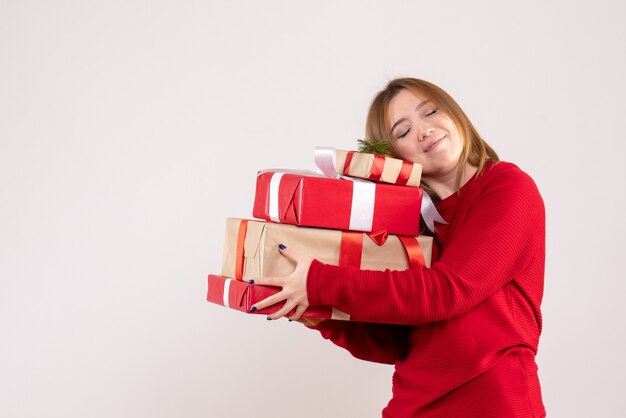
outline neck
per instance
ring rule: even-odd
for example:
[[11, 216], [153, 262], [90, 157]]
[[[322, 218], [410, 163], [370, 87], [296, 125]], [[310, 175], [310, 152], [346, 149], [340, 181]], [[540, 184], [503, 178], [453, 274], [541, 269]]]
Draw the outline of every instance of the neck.
[[457, 174], [460, 167], [444, 175], [433, 178], [424, 177], [424, 181], [442, 200], [457, 192], [477, 171], [477, 167], [473, 166], [466, 162], [460, 182], [457, 186]]

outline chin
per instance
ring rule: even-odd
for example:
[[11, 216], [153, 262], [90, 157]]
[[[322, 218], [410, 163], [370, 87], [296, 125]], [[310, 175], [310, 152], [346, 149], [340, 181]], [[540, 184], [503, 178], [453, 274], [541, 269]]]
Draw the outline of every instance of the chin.
[[432, 164], [427, 168], [423, 166], [423, 175], [432, 176], [441, 176], [446, 175], [453, 171], [455, 171], [458, 164], [458, 162], [452, 163], [448, 162], [444, 163], [432, 165]]

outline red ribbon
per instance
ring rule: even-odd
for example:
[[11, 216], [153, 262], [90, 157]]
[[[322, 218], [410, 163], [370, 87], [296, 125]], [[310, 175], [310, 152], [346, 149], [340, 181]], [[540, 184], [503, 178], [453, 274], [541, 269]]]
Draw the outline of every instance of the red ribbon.
[[407, 254], [409, 261], [409, 265], [411, 269], [418, 268], [416, 267], [420, 266], [426, 267], [426, 264], [422, 249], [417, 237], [413, 237], [397, 235], [402, 244]]
[[396, 184], [401, 185], [406, 185], [409, 179], [414, 166], [413, 163], [407, 161], [403, 161], [401, 169], [395, 182]]
[[382, 156], [377, 154], [375, 154], [369, 177], [369, 179], [375, 181], [379, 181], [382, 175], [382, 174], [386, 159]]
[[348, 266], [358, 268], [360, 268], [361, 264], [363, 241], [363, 237], [364, 233], [352, 231], [341, 231], [341, 239], [339, 259], [339, 266]]
[[[361, 267], [362, 252], [363, 246], [363, 232], [349, 231], [342, 231], [338, 266], [348, 266], [357, 268]], [[397, 236], [404, 248], [409, 262], [409, 268], [413, 269], [419, 266], [427, 267], [422, 249], [417, 237], [401, 236]], [[388, 237], [388, 233], [385, 230], [374, 233], [367, 234], [377, 245], [382, 246]]]
[[[368, 179], [375, 181], [379, 181], [382, 175], [383, 170], [385, 163], [385, 157], [384, 157], [375, 153], [374, 158]], [[350, 151], [346, 153], [346, 157], [343, 168], [342, 175], [349, 176], [350, 167], [355, 151]]]
[[345, 176], [348, 176], [349, 174], [350, 165], [353, 157], [354, 151], [349, 151], [346, 156], [345, 162], [344, 163], [343, 170], [342, 174]]
[[236, 254], [236, 258], [235, 279], [242, 281], [243, 277], [245, 256], [245, 240], [247, 229], [248, 220], [241, 220], [238, 231], [237, 244]]
[[367, 234], [378, 246], [382, 246], [386, 241], [388, 237], [388, 234], [386, 230], [380, 230], [382, 231], [372, 232], [368, 232]]

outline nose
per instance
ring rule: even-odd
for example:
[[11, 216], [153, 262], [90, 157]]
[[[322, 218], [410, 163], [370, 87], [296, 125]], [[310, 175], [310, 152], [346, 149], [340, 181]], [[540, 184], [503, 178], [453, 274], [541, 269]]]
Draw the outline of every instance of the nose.
[[421, 142], [423, 142], [434, 130], [434, 128], [430, 127], [423, 127], [418, 137], [418, 141]]

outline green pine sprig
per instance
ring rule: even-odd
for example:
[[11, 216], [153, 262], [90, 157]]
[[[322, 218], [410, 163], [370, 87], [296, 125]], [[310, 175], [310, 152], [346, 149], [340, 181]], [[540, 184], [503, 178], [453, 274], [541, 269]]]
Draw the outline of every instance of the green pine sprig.
[[390, 155], [390, 144], [388, 140], [379, 140], [361, 139], [357, 139], [358, 147], [358, 151], [363, 153], [367, 153], [383, 155]]

